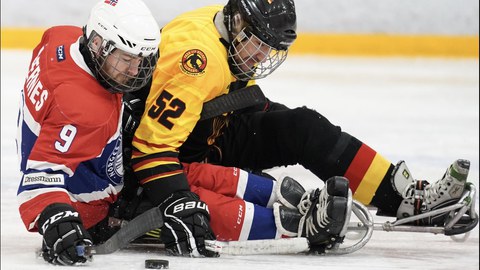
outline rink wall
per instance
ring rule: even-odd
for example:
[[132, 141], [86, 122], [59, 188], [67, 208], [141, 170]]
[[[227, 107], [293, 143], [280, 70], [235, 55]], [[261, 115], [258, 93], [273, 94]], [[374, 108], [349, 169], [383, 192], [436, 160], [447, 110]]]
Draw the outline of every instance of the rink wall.
[[[312, 0], [296, 0], [299, 38], [292, 47], [291, 53], [302, 54], [381, 56], [421, 56], [444, 57], [468, 57], [479, 58], [479, 0], [473, 0]], [[81, 25], [85, 23], [90, 9], [98, 0], [69, 1], [53, 0], [32, 1], [28, 0], [1, 0], [2, 10], [1, 49], [32, 49], [40, 39], [42, 32], [47, 28], [54, 25]], [[154, 13], [158, 23], [162, 26], [182, 12], [210, 4], [223, 4], [228, 0], [180, 0], [174, 1], [144, 0]]]

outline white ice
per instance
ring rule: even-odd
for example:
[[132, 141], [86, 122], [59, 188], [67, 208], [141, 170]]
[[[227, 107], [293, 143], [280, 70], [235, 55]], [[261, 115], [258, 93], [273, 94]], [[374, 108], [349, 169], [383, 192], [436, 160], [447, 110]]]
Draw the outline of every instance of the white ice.
[[[392, 162], [406, 160], [415, 178], [435, 180], [441, 177], [448, 165], [457, 158], [471, 159], [472, 165], [469, 180], [478, 186], [479, 168], [479, 66], [478, 59], [399, 59], [336, 58], [312, 56], [291, 56], [281, 68], [268, 78], [258, 82], [268, 97], [292, 107], [306, 105], [315, 109], [344, 130], [362, 140]], [[388, 232], [375, 231], [371, 239], [363, 249], [348, 255], [334, 256], [276, 255], [229, 256], [199, 259], [167, 257], [158, 251], [143, 252], [123, 250], [110, 255], [96, 256], [84, 269], [144, 269], [144, 259], [169, 259], [171, 269], [260, 269], [264, 270], [289, 269], [421, 269], [426, 270], [479, 269], [479, 231], [477, 226], [472, 232], [466, 242], [457, 242], [446, 236], [423, 233]], [[35, 257], [35, 250], [40, 247], [41, 237], [36, 233], [28, 233], [19, 217], [16, 200], [16, 191], [19, 180], [15, 141], [17, 112], [19, 100], [19, 91], [23, 84], [31, 52], [1, 50], [1, 269], [73, 269], [69, 267], [54, 267]], [[298, 166], [284, 168], [276, 168], [270, 171], [274, 175], [287, 173], [312, 185], [320, 185], [313, 175]], [[374, 216], [376, 223], [385, 220]]]

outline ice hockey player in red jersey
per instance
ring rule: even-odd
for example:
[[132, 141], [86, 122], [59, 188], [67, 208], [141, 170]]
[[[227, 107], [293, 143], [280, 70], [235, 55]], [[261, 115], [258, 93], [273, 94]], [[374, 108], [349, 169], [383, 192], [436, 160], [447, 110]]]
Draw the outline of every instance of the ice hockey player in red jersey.
[[106, 217], [110, 206], [116, 199], [123, 185], [122, 142], [122, 93], [139, 90], [149, 81], [157, 61], [160, 33], [158, 25], [148, 8], [141, 0], [103, 0], [94, 6], [85, 27], [59, 26], [46, 30], [39, 44], [34, 50], [23, 90], [19, 115], [17, 145], [22, 175], [18, 191], [19, 211], [27, 230], [33, 232], [38, 231], [43, 237], [42, 251], [45, 260], [54, 264], [69, 265], [85, 262], [85, 256], [76, 252], [76, 245], [90, 245], [95, 236], [87, 232]]

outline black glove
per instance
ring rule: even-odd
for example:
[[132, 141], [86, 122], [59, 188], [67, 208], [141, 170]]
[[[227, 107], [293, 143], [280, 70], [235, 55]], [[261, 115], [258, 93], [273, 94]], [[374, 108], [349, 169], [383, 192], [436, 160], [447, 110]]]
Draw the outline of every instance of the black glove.
[[164, 217], [164, 224], [161, 230], [161, 239], [164, 244], [167, 251], [170, 255], [179, 256], [202, 257], [219, 257], [218, 253], [205, 249], [205, 240], [215, 240], [215, 236], [210, 226], [209, 221], [210, 217], [207, 206], [204, 202], [200, 201], [198, 195], [192, 192], [186, 191], [174, 193], [163, 202], [159, 206], [163, 213]]
[[134, 133], [139, 125], [141, 117], [144, 111], [145, 104], [143, 100], [130, 93], [128, 93], [123, 96], [124, 111], [123, 112], [122, 119], [123, 135], [129, 138], [133, 138]]
[[38, 221], [40, 234], [43, 235], [42, 255], [46, 262], [61, 265], [73, 265], [76, 263], [85, 263], [89, 259], [87, 255], [83, 254], [83, 250], [81, 247], [77, 252], [77, 247], [92, 245], [91, 237], [85, 229], [77, 211], [71, 206], [67, 204], [56, 203], [48, 206], [41, 213]]
[[[122, 126], [123, 158], [123, 163], [126, 171], [125, 176], [133, 175], [133, 170], [131, 167], [132, 143], [133, 138], [136, 130], [140, 124], [140, 120], [144, 110], [145, 103], [142, 99], [138, 98], [132, 93], [125, 93], [123, 96], [123, 100], [124, 108], [122, 118]], [[129, 177], [124, 177], [125, 179], [129, 179]]]

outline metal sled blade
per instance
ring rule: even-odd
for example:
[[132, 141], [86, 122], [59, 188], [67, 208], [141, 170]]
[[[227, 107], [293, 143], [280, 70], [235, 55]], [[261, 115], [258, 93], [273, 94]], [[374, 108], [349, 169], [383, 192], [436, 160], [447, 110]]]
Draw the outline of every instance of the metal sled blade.
[[[358, 218], [359, 222], [350, 222], [348, 225], [346, 234], [343, 242], [337, 245], [330, 249], [326, 249], [325, 254], [340, 255], [352, 253], [360, 249], [365, 246], [372, 236], [374, 228], [373, 217], [367, 207], [355, 200], [353, 202], [351, 212]], [[353, 238], [352, 236], [352, 232], [356, 234]]]
[[[475, 210], [476, 202], [476, 187], [471, 183], [467, 183], [465, 190], [461, 198], [453, 205], [391, 222], [387, 221], [383, 223], [375, 223], [372, 215], [367, 207], [357, 201], [353, 200], [352, 212], [358, 218], [359, 222], [350, 222], [347, 229], [347, 233], [344, 242], [330, 249], [324, 251], [328, 254], [346, 254], [354, 252], [362, 248], [370, 239], [374, 231], [418, 232], [423, 233], [443, 234], [451, 237], [455, 241], [464, 241], [469, 237], [469, 232], [477, 226], [478, 222], [478, 215]], [[418, 220], [442, 214], [449, 214], [444, 226], [416, 226], [411, 224]], [[458, 238], [454, 236], [464, 234], [463, 238]], [[348, 240], [354, 243], [347, 243]]]
[[[461, 234], [464, 234], [475, 228], [478, 223], [478, 215], [475, 211], [475, 207], [476, 201], [475, 202], [476, 188], [472, 183], [467, 183], [465, 190], [462, 196], [456, 204], [417, 215], [391, 222], [386, 222], [382, 224], [374, 224], [374, 230], [393, 231], [418, 232], [426, 232], [436, 234], [443, 234], [449, 236]], [[448, 217], [445, 226], [417, 226], [409, 225], [418, 220], [443, 214], [448, 214]]]
[[[462, 196], [456, 204], [446, 207], [392, 222], [376, 223], [369, 209], [361, 203], [355, 200], [349, 202], [349, 208], [358, 221], [349, 221], [344, 239], [331, 247], [327, 247], [322, 254], [340, 255], [352, 253], [364, 247], [371, 238], [374, 230], [381, 231], [422, 232], [447, 235], [452, 237], [454, 241], [465, 241], [468, 237], [469, 232], [478, 225], [478, 215], [475, 211], [476, 188], [473, 184], [468, 183]], [[214, 241], [205, 240], [206, 248], [223, 254], [237, 255], [286, 254], [309, 253], [310, 247], [307, 239], [302, 237], [296, 238], [240, 241], [229, 241], [225, 242], [213, 240]], [[428, 217], [447, 213], [449, 215], [444, 226], [434, 227], [408, 225], [415, 221]], [[105, 249], [105, 251], [98, 249], [97, 254], [102, 253], [110, 253], [122, 247], [139, 235], [137, 232], [133, 233], [129, 231], [127, 239], [121, 243]], [[152, 212], [153, 220], [157, 226], [162, 223], [161, 214], [156, 212]], [[460, 234], [464, 234], [464, 239], [457, 239], [453, 237]], [[154, 246], [164, 247], [157, 240]], [[132, 243], [132, 245], [144, 245], [147, 243]], [[128, 225], [134, 225], [131, 221]], [[156, 219], [160, 216], [160, 220]]]
[[[476, 202], [476, 188], [472, 183], [468, 183], [461, 198], [453, 205], [421, 214], [398, 220], [392, 222], [388, 221], [381, 223], [375, 223], [370, 211], [362, 204], [358, 201], [354, 201], [352, 211], [359, 220], [359, 222], [350, 222], [347, 232], [353, 232], [357, 233], [358, 242], [350, 247], [344, 247], [337, 250], [329, 250], [328, 253], [338, 253], [343, 254], [353, 252], [364, 246], [371, 236], [374, 230], [379, 231], [414, 232], [440, 234], [451, 236], [453, 240], [458, 241], [460, 239], [452, 237], [461, 234], [465, 234], [461, 241], [465, 241], [468, 237], [468, 232], [477, 226], [478, 222], [478, 215], [475, 210]], [[415, 221], [442, 214], [449, 214], [444, 226], [420, 226], [410, 225]]]

